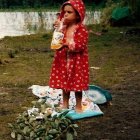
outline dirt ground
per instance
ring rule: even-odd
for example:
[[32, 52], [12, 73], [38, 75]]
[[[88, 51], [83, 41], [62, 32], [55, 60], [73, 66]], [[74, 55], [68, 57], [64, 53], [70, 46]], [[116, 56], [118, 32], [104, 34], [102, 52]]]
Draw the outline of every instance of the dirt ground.
[[140, 86], [139, 82], [140, 74], [136, 72], [135, 72], [130, 75], [128, 75], [126, 81], [124, 81], [121, 85], [117, 85], [108, 89], [111, 93], [113, 98], [112, 102], [112, 106], [104, 106], [106, 105], [100, 106], [100, 107], [104, 114], [103, 116], [94, 118], [86, 119], [82, 121], [79, 121], [78, 140], [87, 140], [85, 139], [92, 140], [139, 140], [140, 138], [140, 116], [139, 118], [140, 112]]
[[[138, 71], [134, 71], [130, 74], [128, 74], [127, 79], [123, 80], [125, 81], [119, 85], [116, 85], [107, 90], [111, 93], [113, 98], [111, 106], [104, 105], [100, 105], [101, 110], [104, 112], [104, 115], [99, 117], [94, 117], [81, 120], [77, 121], [79, 128], [77, 129], [78, 135], [76, 139], [77, 140], [131, 140], [139, 140], [140, 138], [140, 116], [139, 118], [140, 112], [140, 92], [139, 94], [140, 88], [139, 79], [140, 75]], [[5, 116], [5, 120], [2, 121], [1, 124], [3, 126], [3, 130], [6, 127], [8, 122], [12, 122], [12, 120], [7, 120], [8, 116], [10, 117], [10, 115], [14, 114], [14, 115], [18, 112], [14, 111], [18, 108], [21, 111], [20, 109], [23, 108], [25, 102], [29, 102], [30, 100], [34, 98], [32, 94], [31, 95], [29, 90], [23, 89], [5, 89], [1, 88], [1, 93], [3, 93], [3, 95], [1, 95], [1, 108], [0, 113], [1, 117]], [[11, 140], [10, 135], [10, 131], [5, 132], [1, 129], [1, 135], [0, 140]], [[26, 93], [17, 99], [16, 97], [17, 92]], [[6, 104], [11, 104], [11, 109], [6, 109]], [[8, 92], [10, 96], [11, 95], [8, 100], [7, 96]]]

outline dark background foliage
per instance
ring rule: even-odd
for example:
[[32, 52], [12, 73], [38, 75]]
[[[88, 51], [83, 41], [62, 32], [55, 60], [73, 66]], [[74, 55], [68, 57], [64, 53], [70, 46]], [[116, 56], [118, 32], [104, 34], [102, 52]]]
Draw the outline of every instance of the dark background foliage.
[[[61, 4], [67, 0], [0, 0], [0, 8], [12, 8], [21, 7], [21, 8], [25, 7], [28, 8], [26, 7], [31, 8], [45, 7], [48, 6], [57, 6]], [[101, 3], [102, 2], [104, 3], [108, 0], [83, 0], [86, 4], [86, 5], [90, 4], [88, 5], [97, 5]], [[113, 0], [115, 1], [117, 0]]]
[[[60, 5], [67, 0], [0, 0], [0, 8], [12, 8], [21, 7], [21, 8], [25, 7], [36, 8], [41, 7], [52, 6], [56, 6]], [[86, 5], [92, 5], [90, 6], [94, 5], [98, 6], [99, 4], [104, 3], [104, 6], [107, 1], [119, 2], [123, 1], [127, 4], [131, 5], [134, 8], [136, 8], [137, 4], [138, 6], [140, 2], [140, 0], [83, 0]]]
[[[20, 9], [33, 8], [35, 9], [40, 8], [47, 8], [45, 9], [55, 8], [55, 9], [60, 7], [61, 4], [67, 0], [0, 0], [0, 9], [18, 9], [16, 8]], [[112, 1], [115, 3], [122, 2], [123, 2], [125, 6], [129, 6], [131, 9], [134, 16], [136, 16], [137, 20], [139, 20], [140, 18], [140, 0], [83, 0], [87, 7], [87, 8], [94, 9], [94, 10], [97, 9], [103, 8], [105, 7], [107, 2]]]

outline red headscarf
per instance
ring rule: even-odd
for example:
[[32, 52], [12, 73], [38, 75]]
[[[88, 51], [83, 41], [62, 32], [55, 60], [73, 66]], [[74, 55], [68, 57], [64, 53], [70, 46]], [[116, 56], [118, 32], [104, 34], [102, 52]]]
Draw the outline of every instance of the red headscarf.
[[60, 16], [60, 19], [62, 19], [64, 15], [63, 7], [67, 4], [69, 4], [77, 11], [80, 16], [81, 22], [83, 22], [85, 15], [85, 6], [82, 0], [70, 0], [66, 2], [62, 5]]

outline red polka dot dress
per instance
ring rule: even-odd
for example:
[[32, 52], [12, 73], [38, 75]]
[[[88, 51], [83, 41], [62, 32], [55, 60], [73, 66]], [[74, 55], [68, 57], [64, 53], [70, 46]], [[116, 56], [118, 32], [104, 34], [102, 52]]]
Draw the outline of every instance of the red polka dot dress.
[[[75, 29], [73, 33], [73, 37], [71, 43], [68, 47], [63, 47], [55, 52], [57, 53], [55, 54], [50, 77], [49, 86], [52, 88], [57, 88], [69, 91], [79, 91], [86, 90], [88, 89], [89, 79], [89, 72], [88, 53], [87, 45], [88, 41], [88, 32], [85, 26], [81, 23], [77, 24]], [[69, 3], [77, 10], [81, 18], [81, 22], [82, 21], [84, 20], [85, 12], [85, 8], [83, 2], [80, 0], [70, 0], [67, 2], [63, 4]], [[61, 11], [61, 15], [63, 18], [63, 11]]]

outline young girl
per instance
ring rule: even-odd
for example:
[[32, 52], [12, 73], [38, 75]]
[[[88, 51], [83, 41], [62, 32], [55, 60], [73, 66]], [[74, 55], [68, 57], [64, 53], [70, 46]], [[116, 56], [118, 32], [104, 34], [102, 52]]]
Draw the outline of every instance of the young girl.
[[89, 79], [89, 75], [88, 54], [87, 46], [88, 38], [88, 33], [86, 28], [82, 23], [84, 19], [85, 15], [85, 8], [84, 3], [80, 0], [70, 0], [66, 2], [62, 5], [62, 6], [59, 18], [61, 22], [62, 18], [66, 27], [64, 33], [63, 47], [57, 50], [55, 55], [50, 78], [49, 86], [52, 88], [58, 88], [63, 90], [63, 108], [68, 108], [69, 104], [70, 91], [75, 91], [76, 102], [76, 106], [75, 109], [77, 113], [82, 112], [82, 107], [81, 103], [82, 99], [82, 91], [88, 89]]

